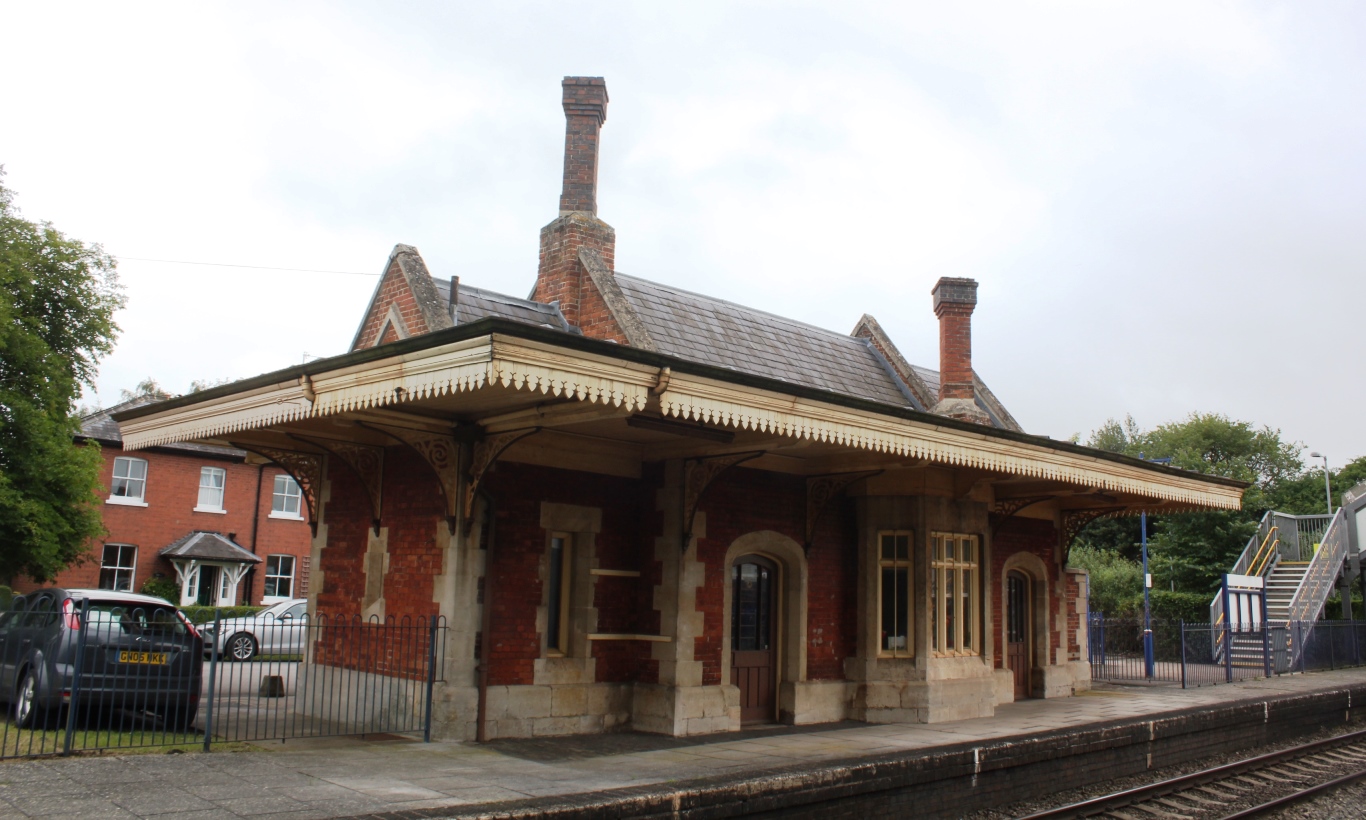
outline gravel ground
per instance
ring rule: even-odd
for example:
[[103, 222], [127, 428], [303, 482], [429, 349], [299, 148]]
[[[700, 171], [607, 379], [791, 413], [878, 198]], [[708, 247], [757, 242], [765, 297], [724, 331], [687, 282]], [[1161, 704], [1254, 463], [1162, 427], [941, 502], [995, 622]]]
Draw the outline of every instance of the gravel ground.
[[1366, 782], [1359, 781], [1313, 799], [1300, 802], [1265, 816], [1274, 820], [1355, 820], [1366, 817]]
[[[1343, 734], [1345, 728], [1337, 727], [1290, 741], [1257, 749], [1214, 756], [1137, 775], [1097, 783], [1087, 787], [1057, 793], [1040, 800], [1026, 801], [964, 815], [965, 820], [1005, 820], [1097, 797], [1237, 761], [1259, 754], [1263, 754]], [[1366, 818], [1366, 785], [1354, 785], [1329, 795], [1289, 807], [1277, 816], [1287, 818]], [[1217, 813], [1203, 815], [1197, 811], [1189, 812], [1193, 816], [1217, 817], [1266, 801], [1287, 792], [1269, 788], [1265, 791], [1230, 797]], [[1345, 764], [1313, 782], [1320, 782], [1348, 773], [1353, 768]], [[1130, 814], [1145, 816], [1142, 811], [1130, 810]]]

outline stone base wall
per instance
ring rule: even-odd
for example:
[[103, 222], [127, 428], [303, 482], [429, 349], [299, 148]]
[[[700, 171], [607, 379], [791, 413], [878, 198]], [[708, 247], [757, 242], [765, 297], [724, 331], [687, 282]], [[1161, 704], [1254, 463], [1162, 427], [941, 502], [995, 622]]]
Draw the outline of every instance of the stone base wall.
[[631, 728], [637, 731], [676, 736], [687, 736], [739, 730], [741, 725], [739, 688], [731, 685], [709, 686], [672, 686], [657, 684], [636, 684], [633, 691]]

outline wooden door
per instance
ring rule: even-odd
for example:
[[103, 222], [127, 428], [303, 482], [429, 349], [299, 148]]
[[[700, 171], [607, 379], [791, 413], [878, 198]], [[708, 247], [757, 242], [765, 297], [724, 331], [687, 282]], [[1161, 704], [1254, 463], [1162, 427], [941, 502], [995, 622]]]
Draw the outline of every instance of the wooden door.
[[776, 612], [775, 607], [777, 568], [772, 562], [758, 556], [743, 556], [732, 566], [731, 682], [740, 688], [741, 723], [771, 722], [776, 718], [777, 679], [775, 630]]
[[1007, 663], [1013, 674], [1014, 686], [1014, 696], [1017, 700], [1030, 697], [1030, 667], [1029, 646], [1030, 628], [1029, 579], [1020, 573], [1011, 571], [1007, 576], [1006, 636], [1007, 654]]

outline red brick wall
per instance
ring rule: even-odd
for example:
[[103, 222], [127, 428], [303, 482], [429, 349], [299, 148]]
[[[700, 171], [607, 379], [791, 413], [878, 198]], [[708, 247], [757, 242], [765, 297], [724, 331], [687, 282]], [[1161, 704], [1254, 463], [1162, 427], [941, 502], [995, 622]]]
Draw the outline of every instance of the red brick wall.
[[954, 398], [973, 399], [975, 394], [971, 358], [971, 317], [974, 305], [944, 303], [937, 308], [936, 313], [939, 317], [940, 345], [940, 399]]
[[[644, 564], [653, 553], [653, 538], [641, 543], [641, 497], [650, 492], [641, 481], [504, 462], [486, 478], [486, 488], [496, 498], [492, 617], [488, 642], [490, 683], [500, 684], [529, 684], [533, 682], [534, 661], [540, 656], [541, 638], [535, 627], [536, 610], [544, 599], [540, 570], [546, 547], [547, 532], [539, 525], [542, 501], [602, 509], [602, 527], [596, 538], [596, 551], [600, 568], [646, 571]], [[645, 615], [653, 589], [644, 578], [596, 577], [594, 597], [601, 632], [658, 634], [658, 614]], [[647, 673], [649, 648], [645, 642], [594, 642], [592, 651], [599, 660], [598, 680], [634, 680]]]
[[424, 619], [439, 612], [439, 606], [434, 600], [434, 579], [443, 572], [443, 545], [437, 543], [438, 528], [446, 513], [444, 497], [436, 476], [422, 458], [407, 447], [388, 447], [385, 453], [381, 524], [388, 529], [388, 566], [383, 585], [386, 615], [398, 620], [405, 618]]
[[327, 540], [325, 548], [321, 551], [319, 566], [315, 568], [323, 573], [323, 585], [316, 598], [316, 613], [332, 617], [360, 615], [366, 581], [364, 562], [371, 524], [370, 503], [363, 486], [351, 471], [334, 459], [329, 459], [329, 498], [324, 508], [323, 520], [326, 524]]
[[394, 260], [383, 277], [377, 294], [363, 323], [363, 328], [354, 349], [362, 349], [397, 340], [397, 333], [386, 333], [384, 340], [376, 341], [391, 306], [396, 304], [408, 334], [414, 336], [429, 332], [428, 328], [406, 278], [400, 268], [398, 261]]
[[[729, 614], [724, 611], [724, 596], [729, 577], [724, 557], [731, 544], [742, 535], [761, 530], [774, 530], [801, 544], [804, 538], [806, 494], [804, 478], [737, 467], [723, 474], [711, 487], [700, 509], [706, 512], [707, 536], [698, 540], [698, 559], [705, 563], [706, 583], [697, 592], [698, 609], [704, 613], [704, 635], [695, 640], [694, 658], [703, 663], [703, 684], [721, 684], [722, 641], [729, 624]], [[826, 510], [808, 558], [808, 678], [813, 679], [842, 679], [844, 658], [856, 650], [856, 555], [851, 505], [841, 502]]]
[[[1061, 625], [1068, 623], [1060, 615], [1064, 603], [1053, 593], [1062, 574], [1055, 557], [1058, 534], [1051, 522], [1035, 519], [997, 516], [993, 514], [990, 518], [990, 525], [993, 529], [992, 578], [990, 601], [995, 616], [993, 620], [995, 656], [994, 661], [995, 668], [1005, 668], [1005, 626], [1004, 587], [1005, 563], [1013, 556], [1021, 552], [1031, 553], [1042, 560], [1048, 572], [1047, 582], [1049, 586], [1048, 641], [1049, 664], [1056, 663], [1063, 659], [1056, 657], [1062, 641]], [[1074, 601], [1077, 585], [1069, 579]]]
[[[274, 477], [283, 471], [269, 465], [258, 471], [258, 466], [180, 451], [156, 449], [126, 453], [147, 462], [146, 507], [103, 503], [101, 516], [108, 535], [91, 544], [87, 560], [60, 573], [53, 585], [70, 588], [98, 588], [103, 543], [130, 544], [137, 547], [137, 568], [133, 584], [135, 591], [157, 573], [173, 581], [177, 578], [170, 562], [157, 556], [160, 549], [196, 529], [234, 535], [237, 543], [251, 551], [254, 516], [257, 524], [255, 544], [257, 555], [288, 554], [299, 560], [309, 556], [311, 533], [307, 522], [270, 518]], [[196, 512], [200, 472], [205, 465], [226, 470], [223, 514]], [[101, 472], [102, 495], [107, 498], [115, 458], [125, 454], [117, 445], [104, 444]], [[258, 565], [249, 591], [243, 586], [239, 591], [244, 600], [259, 604], [263, 588], [263, 565]], [[29, 591], [45, 585], [26, 579], [16, 579], [16, 590]], [[258, 474], [261, 482], [259, 507], [256, 503]]]
[[578, 258], [580, 248], [587, 247], [598, 251], [608, 269], [614, 269], [614, 230], [602, 221], [563, 217], [546, 226], [541, 232], [538, 273], [533, 300], [544, 303], [558, 301], [566, 321], [581, 328], [585, 334], [594, 338], [609, 339], [625, 344], [627, 340]]

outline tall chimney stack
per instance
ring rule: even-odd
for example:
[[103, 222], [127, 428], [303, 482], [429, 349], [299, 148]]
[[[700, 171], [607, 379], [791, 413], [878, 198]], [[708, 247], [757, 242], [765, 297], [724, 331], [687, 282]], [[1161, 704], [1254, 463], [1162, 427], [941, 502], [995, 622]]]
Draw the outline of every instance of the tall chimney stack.
[[605, 121], [608, 97], [604, 79], [596, 77], [566, 77], [563, 81], [563, 107], [567, 122], [564, 161], [564, 176], [560, 207], [561, 214], [576, 212], [597, 213], [596, 194], [600, 130]]
[[596, 196], [600, 130], [605, 120], [608, 97], [604, 79], [600, 77], [564, 77], [562, 102], [566, 123], [562, 193], [560, 198], [559, 217], [541, 230], [537, 281], [531, 299], [545, 303], [556, 302], [568, 323], [579, 328], [586, 335], [625, 341], [625, 337], [614, 324], [581, 259], [585, 251], [597, 269], [609, 272], [614, 269], [615, 231], [598, 217]]
[[971, 317], [977, 301], [977, 283], [974, 279], [942, 277], [932, 289], [934, 311], [939, 320], [940, 340], [940, 377], [939, 400], [932, 412], [961, 420], [990, 425], [990, 417], [976, 405], [971, 345]]

